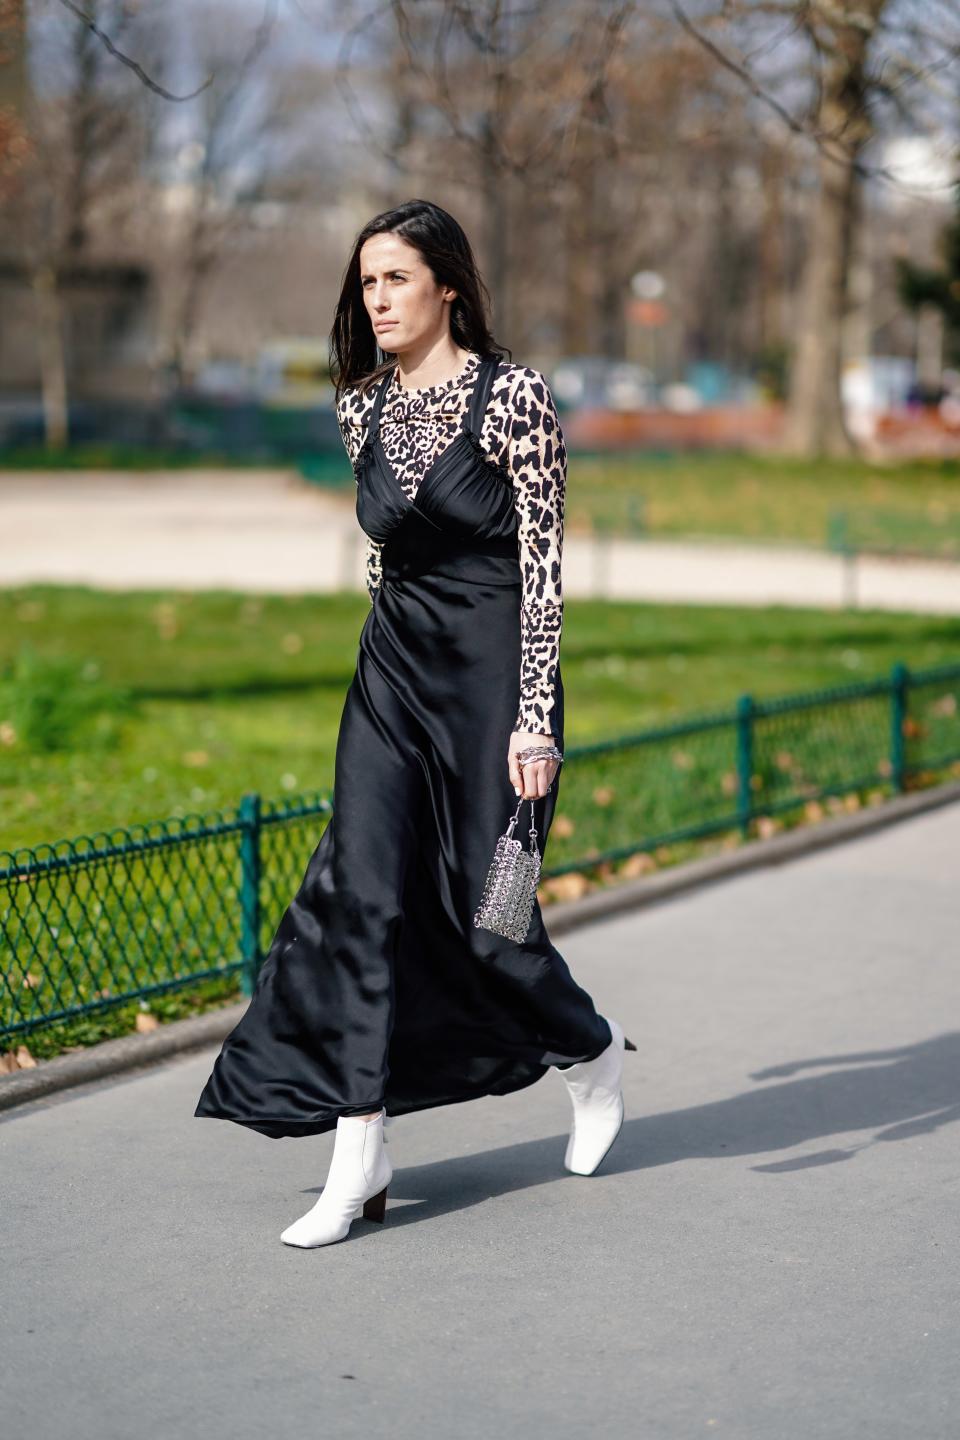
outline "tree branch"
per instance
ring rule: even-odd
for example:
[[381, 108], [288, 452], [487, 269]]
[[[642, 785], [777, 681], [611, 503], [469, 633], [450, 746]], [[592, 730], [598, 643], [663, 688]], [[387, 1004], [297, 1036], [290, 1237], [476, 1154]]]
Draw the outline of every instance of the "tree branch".
[[[732, 57], [701, 30], [690, 17], [680, 0], [669, 0], [670, 7], [682, 28], [722, 66], [736, 76], [751, 94], [774, 113], [793, 133], [813, 141], [825, 159], [836, 165], [850, 168], [861, 178], [879, 179], [905, 194], [913, 195], [939, 193], [953, 189], [953, 181], [940, 185], [907, 186], [886, 166], [871, 164], [837, 146], [838, 134], [825, 131], [804, 118], [796, 116], [761, 84], [747, 66]], [[803, 5], [795, 8], [803, 11], [807, 22], [815, 16], [852, 28], [875, 30], [875, 25], [868, 26], [869, 16], [864, 12], [839, 10], [827, 0], [807, 0]], [[960, 51], [951, 49], [942, 62], [909, 76], [913, 80], [950, 62]], [[819, 50], [823, 37], [808, 24], [808, 34]], [[783, 15], [783, 6], [775, 5], [776, 13]], [[887, 99], [893, 98], [888, 89]]]
[[[184, 95], [174, 94], [157, 82], [134, 60], [120, 49], [106, 32], [100, 28], [93, 17], [87, 13], [73, 0], [59, 0], [60, 4], [79, 20], [95, 36], [108, 52], [122, 64], [131, 70], [146, 87], [164, 99], [176, 102], [184, 102], [194, 99], [213, 83], [214, 77], [212, 72], [197, 89]], [[247, 52], [241, 61], [237, 71], [241, 77], [268, 45], [277, 16], [278, 0], [265, 0], [263, 15]]]

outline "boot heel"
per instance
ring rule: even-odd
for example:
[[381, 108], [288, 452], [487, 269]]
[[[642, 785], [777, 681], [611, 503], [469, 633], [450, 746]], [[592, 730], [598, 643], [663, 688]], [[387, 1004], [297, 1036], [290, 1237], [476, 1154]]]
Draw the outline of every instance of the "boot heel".
[[629, 1050], [636, 1051], [637, 1047], [629, 1038], [625, 1037], [625, 1050]]
[[385, 1186], [379, 1193], [369, 1199], [364, 1203], [362, 1213], [364, 1218], [382, 1223], [384, 1220], [387, 1190]]

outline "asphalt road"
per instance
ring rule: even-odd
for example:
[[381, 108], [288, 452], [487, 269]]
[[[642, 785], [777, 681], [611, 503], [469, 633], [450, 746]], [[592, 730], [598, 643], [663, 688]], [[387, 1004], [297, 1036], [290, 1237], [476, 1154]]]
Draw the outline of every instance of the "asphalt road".
[[214, 1051], [40, 1101], [6, 1116], [0, 1126], [3, 1330], [1, 1413], [6, 1433], [36, 1440], [238, 1440], [315, 1435], [341, 1440], [470, 1440], [617, 1435], [660, 1440], [716, 1435], [743, 1440], [953, 1440], [960, 1428], [960, 1148], [955, 1124], [960, 1116], [960, 806], [951, 806], [774, 869], [762, 869], [563, 937], [570, 967], [640, 1047], [626, 1058], [627, 1121], [614, 1150], [592, 1178], [563, 1171], [569, 1104], [558, 1072], [525, 1091], [401, 1117], [387, 1130], [395, 1173], [384, 1226], [357, 1220], [346, 1242], [307, 1252], [281, 1245], [279, 1232], [313, 1202], [326, 1174], [333, 1136], [276, 1141], [191, 1114]]

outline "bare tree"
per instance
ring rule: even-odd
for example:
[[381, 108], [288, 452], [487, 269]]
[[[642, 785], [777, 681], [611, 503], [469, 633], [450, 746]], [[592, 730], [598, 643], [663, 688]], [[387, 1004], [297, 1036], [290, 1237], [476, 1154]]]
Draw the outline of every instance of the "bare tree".
[[[29, 16], [40, 84], [21, 101], [24, 157], [13, 167], [18, 151], [12, 139], [0, 153], [0, 180], [15, 169], [17, 203], [6, 207], [0, 223], [0, 241], [10, 266], [25, 269], [34, 297], [34, 326], [48, 445], [59, 448], [67, 442], [69, 373], [64, 292], [84, 270], [135, 255], [155, 283], [166, 357], [175, 380], [188, 370], [208, 284], [221, 261], [252, 227], [256, 199], [300, 124], [308, 96], [290, 97], [286, 75], [259, 64], [273, 36], [278, 0], [266, 0], [260, 23], [236, 32], [233, 6], [207, 4], [193, 11], [174, 6], [146, 13], [131, 0], [36, 0]], [[22, 19], [21, 0], [0, 0], [0, 22], [15, 10]], [[0, 67], [0, 83], [13, 95], [15, 69]], [[175, 84], [192, 66], [197, 84]], [[285, 199], [289, 202], [298, 188], [290, 182]], [[6, 114], [0, 109], [0, 141]], [[16, 55], [23, 56], [22, 29]]]
[[[43, 58], [41, 89], [32, 90], [20, 79], [22, 134], [14, 179], [16, 200], [4, 209], [3, 240], [9, 262], [23, 266], [34, 294], [38, 353], [47, 443], [58, 448], [68, 441], [68, 387], [62, 294], [64, 278], [87, 258], [93, 217], [101, 232], [122, 230], [124, 205], [130, 203], [131, 184], [137, 170], [140, 138], [140, 88], [126, 94], [123, 72], [110, 62], [88, 28], [75, 27], [52, 34], [42, 14], [29, 16]], [[98, 0], [98, 12], [118, 36], [124, 36], [134, 17], [121, 0]], [[19, 6], [21, 47], [27, 15]], [[11, 150], [7, 143], [8, 176], [12, 176]]]
[[893, 180], [887, 169], [866, 159], [869, 145], [892, 121], [902, 128], [931, 130], [945, 122], [941, 75], [960, 55], [960, 14], [953, 0], [806, 0], [709, 0], [694, 20], [681, 0], [670, 3], [685, 32], [708, 50], [719, 66], [736, 76], [759, 105], [776, 114], [790, 133], [808, 138], [815, 145], [817, 186], [808, 221], [806, 256], [791, 374], [786, 448], [798, 454], [847, 454], [856, 446], [845, 425], [841, 395], [844, 322], [850, 308], [850, 272], [866, 179]]
[[27, 147], [24, 118], [26, 95], [26, 58], [24, 0], [0, 0], [0, 200], [13, 189], [16, 172], [25, 160]]
[[[433, 186], [462, 199], [478, 219], [486, 271], [512, 342], [541, 341], [553, 350], [616, 356], [626, 353], [630, 279], [639, 268], [665, 270], [670, 277], [669, 340], [657, 349], [662, 359], [678, 366], [683, 351], [721, 355], [733, 365], [745, 365], [750, 348], [769, 343], [782, 309], [776, 288], [783, 283], [788, 259], [777, 244], [782, 150], [748, 112], [744, 90], [654, 7], [581, 0], [461, 3], [456, 0], [390, 0], [396, 31], [357, 22], [342, 46], [338, 81], [368, 155], [379, 153], [387, 162], [387, 191]], [[767, 174], [763, 328], [749, 290], [763, 216], [746, 201], [740, 174], [746, 169]], [[395, 125], [381, 119], [384, 96], [391, 102]]]
[[555, 274], [563, 274], [564, 247], [556, 245], [566, 223], [565, 200], [576, 187], [575, 172], [588, 169], [599, 200], [581, 218], [601, 225], [614, 150], [605, 120], [606, 96], [626, 20], [634, 9], [634, 0], [606, 0], [588, 5], [581, 0], [440, 0], [389, 0], [394, 29], [380, 28], [377, 74], [381, 89], [392, 97], [396, 124], [385, 136], [366, 121], [356, 85], [364, 70], [358, 59], [370, 45], [369, 30], [348, 28], [339, 61], [338, 82], [357, 124], [387, 161], [391, 178], [428, 181], [461, 190], [476, 206], [485, 266], [499, 321], [516, 319], [518, 271], [510, 259], [517, 244], [535, 245], [537, 227], [526, 223], [537, 207], [552, 219], [551, 258]]
[[329, 70], [309, 57], [272, 64], [269, 46], [283, 31], [276, 21], [276, 4], [267, 4], [256, 37], [233, 30], [234, 5], [225, 3], [210, 3], [186, 16], [193, 62], [213, 76], [209, 84], [181, 110], [180, 122], [167, 143], [163, 169], [177, 178], [171, 189], [179, 198], [164, 227], [164, 240], [156, 252], [167, 299], [163, 340], [164, 360], [170, 380], [179, 385], [191, 374], [201, 356], [204, 313], [214, 280], [233, 256], [243, 253], [256, 228], [258, 202], [269, 201], [279, 217], [271, 230], [272, 268], [278, 265], [285, 225], [295, 225], [298, 208], [313, 201], [325, 165], [316, 143], [317, 111], [328, 87]]
[[818, 193], [809, 224], [808, 253], [800, 297], [799, 326], [794, 353], [785, 444], [787, 451], [804, 454], [816, 451], [842, 455], [856, 448], [844, 421], [841, 388], [843, 360], [843, 322], [848, 312], [851, 257], [862, 196], [857, 164], [874, 132], [870, 109], [867, 57], [888, 0], [856, 0], [856, 5], [839, 6], [828, 18], [814, 12], [809, 29], [820, 56], [821, 70], [815, 128], [823, 138], [818, 157]]
[[[120, 76], [150, 97], [152, 129], [166, 133], [164, 117], [179, 113], [185, 123], [170, 129], [177, 183], [164, 185], [164, 213], [144, 188], [152, 255], [160, 255], [167, 360], [178, 377], [195, 363], [210, 280], [242, 246], [252, 201], [279, 183], [289, 208], [312, 193], [322, 153], [328, 174], [340, 164], [341, 184], [327, 192], [342, 220], [371, 197], [441, 192], [476, 225], [498, 315], [512, 343], [612, 355], [625, 353], [629, 282], [637, 269], [661, 269], [668, 279], [667, 370], [692, 354], [740, 369], [784, 341], [786, 296], [796, 296], [788, 444], [802, 453], [849, 451], [840, 394], [844, 331], [864, 185], [891, 183], [873, 142], [909, 127], [944, 128], [960, 31], [955, 0], [748, 0], [476, 0], [385, 0], [361, 8], [352, 0], [265, 0], [260, 17], [238, 29], [232, 5], [169, 6], [170, 25], [188, 26], [195, 74], [168, 69], [165, 50], [130, 28], [127, 0], [48, 0]], [[94, 147], [75, 109], [69, 144], [88, 159], [60, 177], [63, 245], [83, 245], [92, 185], [113, 143], [107, 127]], [[314, 147], [300, 174], [276, 166], [279, 152], [296, 148], [307, 110], [332, 77], [342, 97], [337, 148]], [[306, 58], [293, 86], [288, 62], [255, 64], [293, 22], [343, 39], [334, 76]], [[359, 165], [343, 170], [343, 115], [355, 125]], [[53, 360], [47, 391], [57, 391]]]

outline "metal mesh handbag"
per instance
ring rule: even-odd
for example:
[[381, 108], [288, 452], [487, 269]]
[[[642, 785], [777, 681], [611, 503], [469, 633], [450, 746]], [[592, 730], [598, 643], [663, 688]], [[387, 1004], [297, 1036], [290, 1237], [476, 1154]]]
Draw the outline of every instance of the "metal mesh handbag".
[[525, 940], [529, 928], [541, 867], [541, 856], [535, 842], [537, 832], [534, 822], [534, 800], [531, 798], [530, 849], [525, 851], [519, 840], [512, 838], [523, 801], [522, 795], [506, 831], [497, 840], [494, 855], [486, 877], [480, 904], [474, 916], [474, 925], [517, 942]]

